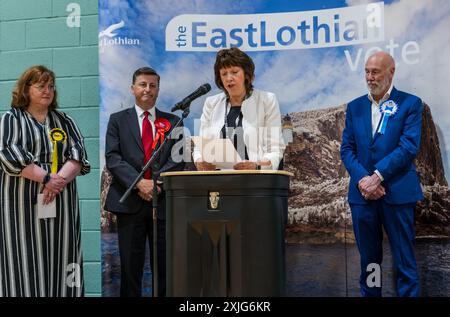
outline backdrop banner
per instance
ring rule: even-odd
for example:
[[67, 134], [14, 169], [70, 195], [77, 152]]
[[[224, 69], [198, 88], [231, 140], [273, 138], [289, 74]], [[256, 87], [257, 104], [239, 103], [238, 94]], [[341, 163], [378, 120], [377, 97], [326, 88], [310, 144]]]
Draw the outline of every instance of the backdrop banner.
[[[446, 0], [413, 0], [381, 1], [346, 0], [320, 1], [258, 0], [225, 1], [217, 0], [117, 0], [113, 1], [99, 0], [100, 96], [100, 150], [102, 174], [102, 199], [106, 194], [110, 178], [104, 167], [104, 145], [106, 128], [110, 114], [135, 105], [130, 89], [133, 72], [139, 67], [149, 66], [157, 70], [161, 77], [157, 107], [168, 113], [173, 106], [204, 83], [211, 83], [212, 91], [192, 102], [190, 116], [184, 121], [189, 135], [197, 135], [203, 103], [206, 97], [220, 92], [214, 83], [214, 64], [216, 52], [223, 48], [236, 46], [248, 53], [256, 64], [254, 87], [276, 93], [281, 108], [284, 139], [288, 145], [285, 154], [285, 169], [295, 174], [290, 183], [287, 261], [288, 294], [292, 296], [335, 296], [358, 295], [359, 258], [352, 231], [350, 211], [347, 201], [348, 175], [340, 159], [339, 151], [345, 119], [346, 103], [368, 92], [364, 76], [365, 61], [372, 53], [382, 50], [390, 53], [396, 61], [395, 88], [420, 96], [424, 103], [421, 149], [416, 161], [425, 197], [416, 207], [416, 225], [419, 268], [434, 266], [437, 273], [431, 277], [421, 270], [422, 295], [450, 295], [450, 286], [444, 284], [445, 263], [442, 259], [450, 257], [450, 245], [447, 240], [450, 230], [450, 192], [447, 181], [450, 170], [448, 155], [450, 150], [450, 119], [447, 76], [450, 72], [450, 61], [447, 57], [450, 47], [450, 3]], [[115, 295], [112, 285], [117, 282], [118, 264], [114, 216], [102, 209], [104, 295]], [[387, 282], [386, 295], [394, 295], [395, 291]], [[317, 277], [316, 283], [310, 284], [305, 276]], [[388, 256], [386, 272], [390, 270]], [[191, 162], [186, 168], [194, 168]]]

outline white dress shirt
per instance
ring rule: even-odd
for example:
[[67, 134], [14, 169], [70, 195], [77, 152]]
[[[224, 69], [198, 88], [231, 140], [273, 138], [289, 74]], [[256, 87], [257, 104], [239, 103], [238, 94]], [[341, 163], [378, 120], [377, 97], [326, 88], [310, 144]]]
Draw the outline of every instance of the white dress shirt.
[[378, 103], [376, 102], [370, 92], [369, 91], [368, 97], [369, 99], [372, 103], [371, 107], [372, 117], [372, 135], [374, 136], [377, 130], [379, 122], [381, 118], [381, 113], [379, 107], [380, 104], [385, 101], [389, 99], [391, 93], [393, 88], [393, 84], [391, 82], [391, 85], [389, 89], [386, 93], [380, 100]]
[[[137, 105], [135, 103], [135, 109], [137, 114], [139, 126], [139, 130], [142, 137], [142, 129], [143, 121], [145, 117], [144, 113], [145, 111]], [[155, 107], [154, 105], [151, 109], [147, 110], [149, 112], [148, 119], [149, 120], [152, 127], [153, 135], [154, 136], [156, 135], [156, 131], [155, 127], [154, 122], [156, 118], [156, 112]]]
[[[372, 120], [372, 134], [374, 137], [381, 119], [381, 113], [379, 107], [380, 104], [385, 101], [388, 100], [391, 94], [393, 88], [393, 84], [392, 82], [390, 87], [386, 93], [380, 100], [378, 103], [377, 103], [369, 91], [368, 97], [371, 102], [372, 102], [371, 106]], [[373, 172], [378, 175], [382, 182], [384, 180], [383, 176], [381, 174], [377, 169]]]

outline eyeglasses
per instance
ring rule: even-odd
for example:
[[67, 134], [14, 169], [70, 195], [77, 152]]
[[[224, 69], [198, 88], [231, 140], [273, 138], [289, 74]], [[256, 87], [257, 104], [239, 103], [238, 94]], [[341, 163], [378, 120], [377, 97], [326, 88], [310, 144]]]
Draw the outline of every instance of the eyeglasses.
[[50, 92], [54, 92], [56, 89], [55, 85], [49, 84], [51, 85], [40, 84], [36, 84], [38, 85], [30, 85], [32, 86], [38, 90], [39, 92], [43, 92], [47, 87]]

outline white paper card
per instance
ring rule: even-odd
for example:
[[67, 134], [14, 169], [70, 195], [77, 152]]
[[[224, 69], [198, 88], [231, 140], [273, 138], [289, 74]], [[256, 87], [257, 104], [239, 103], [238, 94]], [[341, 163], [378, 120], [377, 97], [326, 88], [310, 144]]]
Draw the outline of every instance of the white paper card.
[[38, 219], [55, 218], [56, 216], [56, 198], [50, 203], [45, 205], [43, 204], [44, 194], [38, 194], [36, 207], [38, 216]]
[[197, 136], [193, 136], [192, 139], [195, 145], [195, 147], [201, 150], [202, 156], [202, 160], [214, 164], [219, 169], [233, 169], [234, 164], [241, 162], [242, 160], [239, 154], [236, 150], [234, 146], [229, 138], [221, 139], [208, 139]]

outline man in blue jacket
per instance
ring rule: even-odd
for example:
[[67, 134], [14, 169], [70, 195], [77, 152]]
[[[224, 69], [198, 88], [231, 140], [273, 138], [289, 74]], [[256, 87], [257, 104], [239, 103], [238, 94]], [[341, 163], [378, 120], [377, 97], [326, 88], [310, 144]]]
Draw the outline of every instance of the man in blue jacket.
[[395, 70], [395, 60], [385, 52], [377, 52], [369, 57], [365, 66], [365, 76], [369, 93], [350, 102], [347, 107], [345, 128], [343, 134], [341, 149], [341, 157], [350, 175], [348, 198], [352, 213], [353, 227], [361, 259], [361, 269], [360, 284], [362, 296], [381, 296], [381, 285], [371, 276], [378, 266], [380, 269], [383, 256], [382, 252], [383, 226], [389, 239], [395, 270], [397, 295], [402, 296], [419, 296], [419, 280], [414, 252], [414, 211], [416, 202], [424, 198], [413, 161], [419, 151], [421, 135], [422, 102], [418, 97], [395, 89], [392, 83]]

